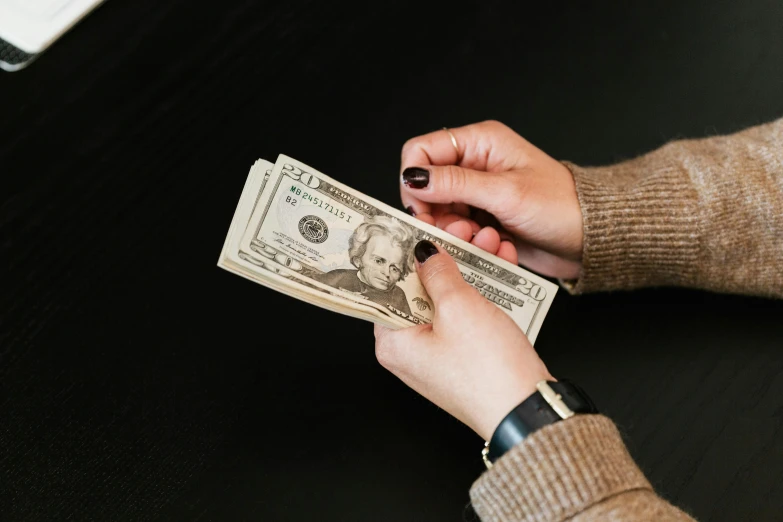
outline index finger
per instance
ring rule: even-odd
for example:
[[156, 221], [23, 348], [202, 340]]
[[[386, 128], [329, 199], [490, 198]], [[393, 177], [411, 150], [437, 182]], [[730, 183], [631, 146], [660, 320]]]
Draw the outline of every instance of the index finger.
[[[442, 129], [409, 140], [403, 145], [401, 157], [401, 172], [406, 168], [414, 166], [425, 167], [429, 165], [455, 165], [464, 157], [464, 149], [460, 149], [460, 142], [457, 138], [460, 129]], [[451, 134], [455, 137], [456, 145], [451, 141]]]
[[[485, 121], [465, 126], [438, 130], [409, 140], [403, 145], [400, 172], [409, 167], [435, 165], [457, 165], [479, 171], [498, 172], [510, 170], [519, 162], [521, 150], [527, 145], [526, 140], [504, 124], [496, 121]], [[452, 134], [456, 143], [456, 147], [451, 138]]]
[[[523, 138], [508, 127], [496, 121], [487, 121], [460, 127], [436, 131], [408, 140], [402, 148], [400, 173], [408, 167], [426, 167], [430, 165], [457, 165], [479, 171], [498, 172], [509, 170], [515, 166], [520, 159], [519, 154], [526, 142]], [[417, 213], [433, 214], [433, 206], [402, 190], [401, 185], [401, 197], [405, 208], [413, 207]], [[450, 209], [440, 209], [445, 213]], [[456, 146], [452, 141], [453, 135]]]
[[[455, 139], [457, 146], [452, 142], [450, 134], [444, 129], [443, 129], [408, 140], [402, 148], [400, 173], [409, 167], [425, 167], [431, 165], [442, 165], [457, 164], [463, 154], [458, 150], [459, 142]], [[411, 195], [405, 193], [401, 186], [401, 199], [405, 208], [414, 208], [417, 214], [433, 214], [434, 210], [432, 204], [420, 200]], [[435, 213], [440, 215], [451, 211], [451, 205], [440, 204]]]

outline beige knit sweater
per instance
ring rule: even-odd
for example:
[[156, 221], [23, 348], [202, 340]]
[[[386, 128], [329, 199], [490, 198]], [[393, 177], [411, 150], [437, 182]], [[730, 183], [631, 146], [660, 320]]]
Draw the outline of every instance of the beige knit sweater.
[[[783, 119], [727, 136], [672, 142], [647, 155], [609, 167], [583, 168], [566, 162], [574, 176], [584, 221], [583, 269], [578, 281], [562, 283], [573, 293], [658, 286], [683, 286], [723, 292], [783, 298]], [[602, 415], [580, 415], [542, 429], [511, 450], [475, 482], [469, 493], [475, 510], [484, 522], [495, 521], [693, 520], [686, 514], [658, 497], [628, 453], [614, 424]]]

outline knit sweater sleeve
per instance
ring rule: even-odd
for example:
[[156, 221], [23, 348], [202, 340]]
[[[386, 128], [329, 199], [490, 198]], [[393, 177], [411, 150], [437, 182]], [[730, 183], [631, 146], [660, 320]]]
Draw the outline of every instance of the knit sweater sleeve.
[[783, 118], [774, 122], [744, 130], [732, 135], [672, 142], [649, 154], [608, 167], [581, 167], [565, 162], [574, 175], [584, 223], [583, 269], [577, 281], [561, 282], [572, 293], [657, 286], [682, 286], [729, 293], [783, 297]]
[[473, 484], [470, 494], [474, 509], [483, 522], [550, 522], [563, 521], [586, 522], [602, 520], [645, 521], [694, 521], [691, 517], [656, 495], [651, 486], [630, 456], [614, 424], [606, 417], [599, 415], [579, 415], [567, 420], [550, 425], [536, 432], [505, 454]]

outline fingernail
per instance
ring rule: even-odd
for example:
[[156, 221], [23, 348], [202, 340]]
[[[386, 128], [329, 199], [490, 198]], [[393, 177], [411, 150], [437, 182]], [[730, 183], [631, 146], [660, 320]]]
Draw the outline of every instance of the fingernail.
[[415, 245], [414, 253], [416, 260], [420, 263], [426, 262], [429, 258], [438, 253], [438, 251], [434, 244], [427, 240], [422, 240]]
[[409, 187], [419, 189], [426, 187], [429, 181], [429, 171], [425, 169], [417, 167], [409, 167], [404, 170], [402, 174], [402, 179], [404, 184]]
[[407, 208], [406, 206], [406, 210], [410, 215], [415, 217], [416, 214], [412, 206], [408, 206]]

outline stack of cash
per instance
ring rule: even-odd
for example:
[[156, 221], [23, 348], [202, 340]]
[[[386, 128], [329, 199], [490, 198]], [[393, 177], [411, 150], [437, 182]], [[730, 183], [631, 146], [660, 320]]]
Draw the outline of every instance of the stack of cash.
[[308, 166], [281, 154], [275, 164], [259, 160], [252, 166], [232, 221], [217, 266], [282, 293], [329, 310], [395, 328], [432, 322], [434, 306], [417, 276], [413, 254], [414, 247], [422, 238], [438, 244], [456, 260], [465, 281], [486, 298], [508, 313], [534, 343], [558, 287], [542, 278], [340, 183]]

